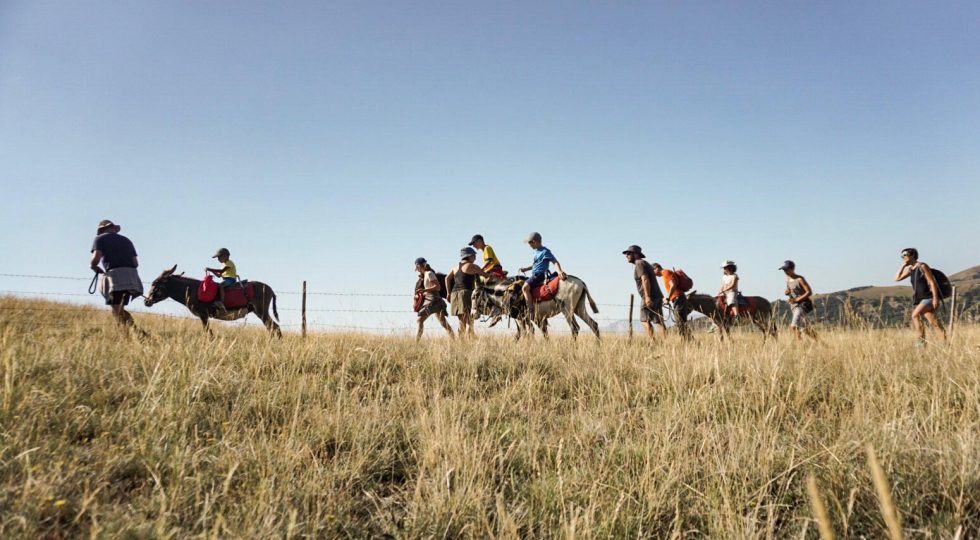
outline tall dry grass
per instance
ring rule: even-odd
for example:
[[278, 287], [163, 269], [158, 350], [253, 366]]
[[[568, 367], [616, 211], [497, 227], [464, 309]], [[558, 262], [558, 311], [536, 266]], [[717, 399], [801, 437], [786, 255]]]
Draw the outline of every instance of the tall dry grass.
[[[0, 299], [0, 380], [0, 537], [200, 538], [207, 537], [467, 537], [816, 538], [830, 529], [837, 538], [879, 538], [889, 535], [867, 449], [871, 446], [905, 537], [970, 538], [980, 534], [980, 328], [960, 328], [954, 346], [915, 350], [911, 331], [825, 332], [820, 343], [798, 346], [787, 336], [764, 346], [757, 334], [745, 334], [725, 345], [704, 334], [691, 346], [674, 339], [655, 345], [620, 338], [515, 342], [501, 337], [464, 342], [331, 334], [271, 341], [260, 331], [226, 326], [213, 341], [203, 338], [197, 323], [138, 318], [152, 335], [145, 343], [122, 338], [105, 313], [42, 308], [56, 304]], [[814, 492], [824, 516], [814, 515]]]

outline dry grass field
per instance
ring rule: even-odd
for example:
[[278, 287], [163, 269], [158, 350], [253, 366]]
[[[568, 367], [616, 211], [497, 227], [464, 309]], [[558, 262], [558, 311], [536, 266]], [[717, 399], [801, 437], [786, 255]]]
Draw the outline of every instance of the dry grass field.
[[[0, 298], [0, 380], [0, 538], [312, 538], [427, 537], [818, 538], [812, 495], [827, 509], [825, 522], [839, 538], [882, 538], [888, 535], [867, 452], [873, 447], [905, 538], [977, 538], [980, 527], [980, 327], [962, 327], [953, 346], [915, 350], [910, 330], [825, 332], [821, 343], [798, 346], [785, 331], [778, 342], [763, 345], [759, 335], [745, 333], [728, 345], [707, 334], [688, 346], [674, 338], [658, 345], [611, 336], [598, 345], [592, 338], [515, 343], [506, 338], [484, 338], [472, 342], [335, 334], [270, 341], [261, 330], [221, 326], [214, 341], [203, 338], [197, 323], [137, 316], [152, 337], [142, 342], [123, 338], [105, 311], [79, 311], [57, 304]], [[432, 321], [429, 336], [440, 334]]]

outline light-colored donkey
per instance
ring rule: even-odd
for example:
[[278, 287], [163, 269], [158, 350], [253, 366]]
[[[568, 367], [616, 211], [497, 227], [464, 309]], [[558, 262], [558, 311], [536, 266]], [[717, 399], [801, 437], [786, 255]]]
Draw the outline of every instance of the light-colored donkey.
[[516, 320], [518, 340], [526, 333], [533, 333], [534, 323], [540, 328], [544, 336], [548, 337], [548, 319], [560, 314], [564, 315], [574, 338], [579, 334], [580, 326], [575, 317], [582, 319], [599, 339], [599, 325], [589, 314], [586, 307], [586, 299], [594, 313], [598, 313], [598, 308], [584, 281], [574, 276], [569, 276], [561, 281], [556, 296], [550, 300], [535, 303], [528, 311], [521, 290], [521, 278], [513, 278], [490, 284], [478, 285], [473, 294], [473, 307], [475, 316], [492, 316], [496, 315], [509, 316]]

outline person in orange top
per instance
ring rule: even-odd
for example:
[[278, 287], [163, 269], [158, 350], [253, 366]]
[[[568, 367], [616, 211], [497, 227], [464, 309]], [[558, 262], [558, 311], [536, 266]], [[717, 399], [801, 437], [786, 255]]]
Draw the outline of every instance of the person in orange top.
[[682, 334], [687, 338], [686, 325], [687, 317], [690, 315], [691, 309], [687, 298], [684, 292], [675, 287], [674, 271], [665, 269], [658, 263], [653, 263], [652, 268], [655, 275], [662, 278], [665, 288], [666, 296], [663, 303], [669, 307], [675, 316], [678, 327]]

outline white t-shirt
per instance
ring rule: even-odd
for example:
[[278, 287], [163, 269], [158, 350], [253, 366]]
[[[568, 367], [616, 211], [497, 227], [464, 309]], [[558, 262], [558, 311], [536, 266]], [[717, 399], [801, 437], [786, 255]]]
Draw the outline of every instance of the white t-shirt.
[[[431, 270], [425, 271], [423, 282], [423, 288], [428, 289], [434, 285], [438, 285], [438, 279], [435, 272]], [[425, 292], [424, 296], [426, 300], [435, 300], [439, 293], [437, 288], [434, 292]]]
[[[732, 274], [728, 275], [723, 275], [722, 282], [722, 288], [727, 289], [735, 284], [737, 278], [737, 274]], [[728, 292], [737, 292], [737, 289], [733, 289]]]

